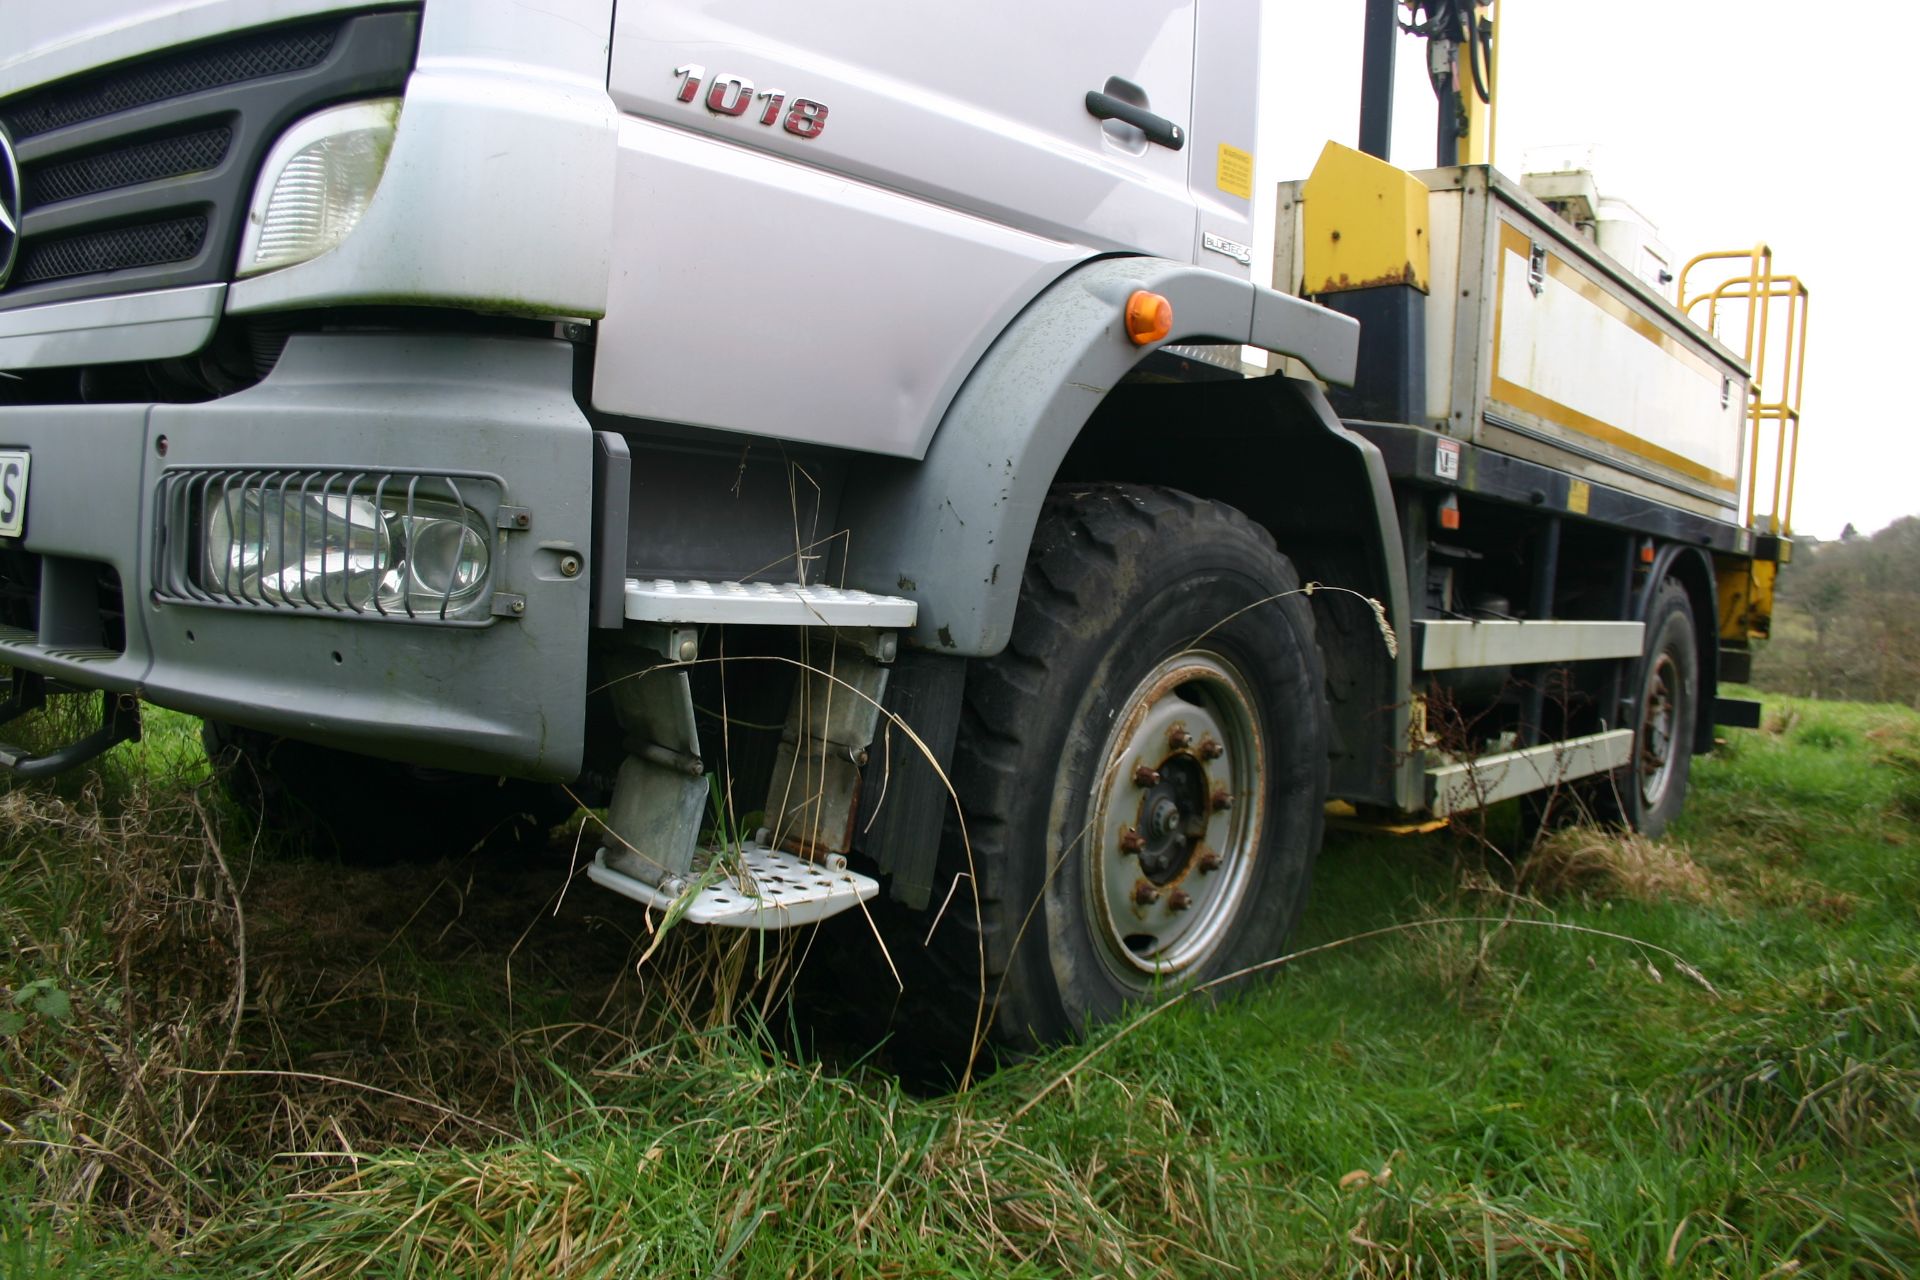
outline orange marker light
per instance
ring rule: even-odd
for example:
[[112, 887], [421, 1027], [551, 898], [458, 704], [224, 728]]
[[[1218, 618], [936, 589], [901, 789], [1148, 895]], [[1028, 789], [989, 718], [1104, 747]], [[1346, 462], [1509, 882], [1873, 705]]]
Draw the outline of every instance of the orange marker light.
[[1651, 565], [1655, 558], [1655, 549], [1652, 541], [1646, 541], [1640, 549], [1640, 559], [1643, 564]]
[[1443, 499], [1438, 508], [1438, 520], [1441, 527], [1446, 530], [1458, 530], [1461, 526], [1461, 514], [1457, 496], [1450, 494]]
[[1129, 338], [1135, 345], [1146, 345], [1160, 341], [1168, 336], [1171, 331], [1173, 315], [1171, 304], [1164, 296], [1143, 290], [1133, 292], [1128, 299], [1125, 310], [1126, 327]]

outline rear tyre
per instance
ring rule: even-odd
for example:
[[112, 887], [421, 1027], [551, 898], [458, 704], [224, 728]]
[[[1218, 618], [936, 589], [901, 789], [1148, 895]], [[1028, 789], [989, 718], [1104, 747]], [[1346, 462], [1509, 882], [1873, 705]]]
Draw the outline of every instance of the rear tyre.
[[1615, 776], [1614, 801], [1617, 819], [1631, 830], [1657, 838], [1684, 807], [1698, 714], [1699, 662], [1696, 628], [1688, 595], [1681, 583], [1669, 578], [1659, 586], [1647, 619], [1647, 646], [1630, 686], [1634, 693], [1631, 720], [1635, 730], [1633, 763]]
[[308, 850], [364, 865], [457, 856], [482, 846], [492, 850], [541, 847], [549, 827], [567, 817], [573, 807], [559, 787], [402, 765], [215, 721], [203, 722], [202, 743], [228, 795], [242, 808], [258, 815], [265, 828]]
[[[966, 879], [970, 861], [957, 837], [947, 840], [935, 902], [908, 945], [915, 952], [936, 917], [912, 1033], [924, 1043], [931, 1033], [947, 1062], [965, 1058], [985, 978], [988, 1042], [1018, 1051], [1071, 1037], [1133, 1003], [1277, 956], [1300, 915], [1321, 836], [1328, 772], [1324, 679], [1309, 607], [1293, 570], [1266, 533], [1233, 509], [1166, 489], [1096, 484], [1054, 491], [1036, 533], [1010, 645], [970, 670], [953, 775], [962, 802], [979, 896], [978, 919]], [[946, 885], [960, 888], [940, 912]]]

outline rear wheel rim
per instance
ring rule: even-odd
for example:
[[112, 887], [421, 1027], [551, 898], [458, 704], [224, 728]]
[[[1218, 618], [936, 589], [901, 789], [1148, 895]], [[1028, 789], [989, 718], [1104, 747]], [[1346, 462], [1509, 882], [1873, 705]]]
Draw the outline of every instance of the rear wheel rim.
[[1678, 669], [1672, 655], [1664, 651], [1657, 655], [1647, 683], [1638, 738], [1638, 753], [1641, 798], [1646, 807], [1656, 807], [1665, 795], [1672, 774], [1677, 708]]
[[1104, 965], [1121, 984], [1144, 990], [1157, 981], [1191, 972], [1220, 953], [1229, 942], [1254, 878], [1263, 823], [1266, 753], [1251, 684], [1219, 653], [1190, 649], [1161, 661], [1139, 682], [1115, 717], [1092, 789], [1088, 863], [1083, 904]]

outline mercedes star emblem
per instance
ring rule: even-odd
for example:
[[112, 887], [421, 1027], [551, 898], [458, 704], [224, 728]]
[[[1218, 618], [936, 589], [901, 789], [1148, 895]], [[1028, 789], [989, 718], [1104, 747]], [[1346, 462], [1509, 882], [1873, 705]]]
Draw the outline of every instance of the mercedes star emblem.
[[4, 128], [0, 126], [0, 288], [4, 288], [16, 260], [22, 211], [22, 187], [18, 165], [12, 142]]

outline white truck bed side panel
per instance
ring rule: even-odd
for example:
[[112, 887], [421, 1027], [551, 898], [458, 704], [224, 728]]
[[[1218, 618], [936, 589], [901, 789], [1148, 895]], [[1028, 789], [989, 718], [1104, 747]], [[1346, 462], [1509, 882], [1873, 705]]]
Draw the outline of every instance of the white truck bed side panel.
[[1732, 501], [1738, 489], [1743, 408], [1726, 374], [1660, 330], [1650, 320], [1552, 253], [1537, 297], [1529, 284], [1528, 239], [1503, 228], [1496, 278], [1499, 285], [1489, 399], [1535, 414], [1543, 428], [1623, 451], [1635, 458], [1675, 470]]
[[613, 269], [595, 369], [594, 405], [605, 411], [903, 456], [921, 457], [944, 407], [994, 336], [1044, 286], [1089, 254], [1087, 248], [1041, 238], [797, 163], [629, 117], [621, 123]]
[[1748, 376], [1737, 356], [1675, 309], [1670, 300], [1601, 253], [1524, 189], [1485, 165], [1416, 172], [1428, 188], [1432, 267], [1427, 305], [1426, 424], [1495, 450], [1716, 519], [1734, 518], [1741, 486]]

